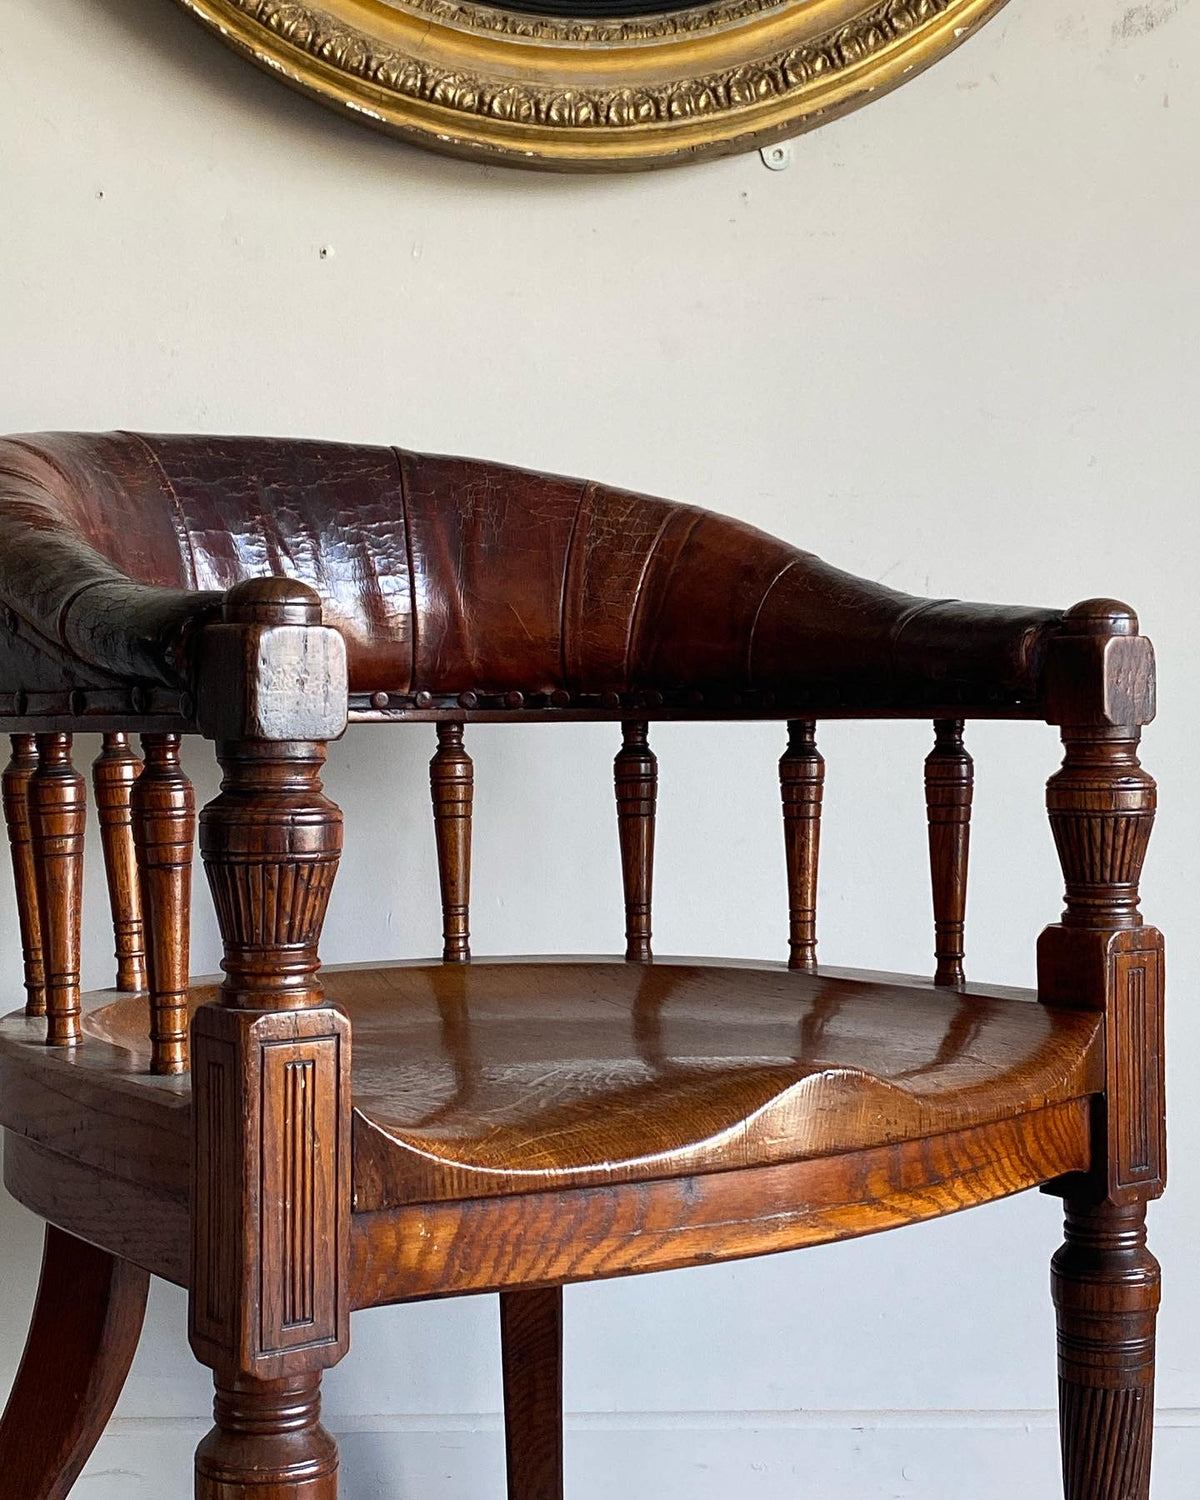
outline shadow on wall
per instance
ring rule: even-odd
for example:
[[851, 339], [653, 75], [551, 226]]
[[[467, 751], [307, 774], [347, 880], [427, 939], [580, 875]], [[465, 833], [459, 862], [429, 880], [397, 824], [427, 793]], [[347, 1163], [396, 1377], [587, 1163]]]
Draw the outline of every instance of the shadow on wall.
[[287, 143], [287, 150], [339, 158], [342, 166], [394, 174], [398, 189], [407, 182], [479, 193], [493, 184], [497, 199], [514, 193], [565, 194], [583, 190], [592, 196], [613, 190], [631, 179], [622, 174], [587, 177], [495, 166], [444, 157], [409, 145], [362, 120], [323, 105], [284, 84], [226, 46], [177, 4], [158, 0], [76, 0], [93, 17], [99, 11], [102, 24], [127, 38], [130, 56], [148, 55], [164, 73], [179, 78], [182, 89], [201, 88], [220, 96], [220, 102], [249, 129], [267, 138], [268, 131]]

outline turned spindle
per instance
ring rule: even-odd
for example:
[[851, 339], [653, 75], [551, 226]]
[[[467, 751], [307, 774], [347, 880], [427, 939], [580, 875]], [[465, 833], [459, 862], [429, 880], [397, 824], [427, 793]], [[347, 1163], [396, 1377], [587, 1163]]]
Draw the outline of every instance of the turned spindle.
[[934, 720], [935, 743], [924, 764], [925, 790], [935, 934], [935, 985], [961, 985], [966, 981], [963, 968], [970, 825], [973, 790], [973, 762], [963, 743], [963, 720]]
[[46, 1014], [45, 973], [37, 889], [37, 876], [29, 808], [29, 783], [39, 762], [34, 734], [13, 734], [11, 738], [11, 758], [2, 775], [3, 808], [10, 843], [22, 953], [27, 1016], [41, 1016]]
[[814, 720], [795, 720], [788, 723], [788, 745], [778, 764], [782, 799], [789, 911], [789, 968], [816, 971], [816, 919], [819, 849], [825, 763], [816, 746]]
[[437, 724], [438, 747], [430, 762], [430, 779], [439, 872], [443, 923], [443, 961], [462, 962], [470, 958], [469, 921], [473, 787], [473, 762], [464, 747], [464, 729], [462, 723], [443, 721]]
[[84, 836], [86, 816], [86, 785], [72, 764], [72, 735], [56, 732], [37, 735], [38, 765], [29, 782], [29, 801], [46, 981], [47, 1042], [51, 1045], [71, 1045], [80, 1041], [80, 966]]
[[644, 721], [624, 721], [622, 725], [623, 743], [614, 760], [614, 774], [625, 906], [627, 960], [645, 962], [651, 959], [651, 921], [652, 883], [657, 785], [657, 759], [648, 744], [648, 724]]
[[145, 922], [153, 1073], [172, 1074], [185, 1071], [188, 1064], [188, 990], [190, 943], [191, 870], [196, 826], [194, 790], [180, 763], [180, 735], [163, 733], [143, 735], [144, 767], [132, 790], [132, 815], [140, 881], [141, 902]]
[[102, 750], [93, 765], [93, 789], [99, 824], [114, 932], [117, 973], [116, 983], [118, 991], [138, 991], [146, 987], [144, 932], [132, 823], [131, 802], [133, 788], [142, 770], [142, 760], [131, 750], [127, 733], [111, 732], [103, 735]]

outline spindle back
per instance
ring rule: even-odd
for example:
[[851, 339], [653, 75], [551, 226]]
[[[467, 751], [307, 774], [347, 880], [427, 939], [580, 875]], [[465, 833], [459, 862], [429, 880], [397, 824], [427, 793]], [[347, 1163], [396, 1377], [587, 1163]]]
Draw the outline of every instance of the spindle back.
[[[786, 719], [789, 735], [780, 763], [791, 968], [815, 969], [818, 852], [824, 775], [815, 722], [829, 716], [921, 716], [935, 723], [925, 773], [938, 984], [962, 984], [972, 765], [961, 734], [968, 717], [1044, 718], [1068, 726], [1121, 726], [1126, 738], [1153, 714], [1153, 659], [1130, 610], [1112, 601], [1090, 601], [1070, 612], [919, 599], [839, 571], [806, 552], [726, 517], [588, 482], [390, 448], [243, 438], [60, 434], [0, 441], [0, 724], [14, 736], [2, 787], [18, 895], [29, 1013], [47, 1015], [48, 1040], [66, 1046], [80, 1041], [80, 911], [86, 787], [71, 762], [72, 733], [92, 727], [105, 735], [93, 775], [115, 932], [118, 988], [148, 987], [154, 1070], [175, 1073], [187, 1067], [188, 915], [196, 804], [179, 755], [182, 734], [201, 732], [249, 766], [259, 745], [328, 741], [350, 721], [434, 720], [439, 738], [430, 773], [443, 908], [444, 959], [467, 961], [473, 773], [464, 727], [475, 720], [618, 720], [622, 724], [614, 771], [629, 960], [650, 961], [657, 766], [648, 726], [656, 718]], [[301, 780], [314, 797], [317, 761], [310, 754]], [[287, 766], [275, 767], [276, 791], [286, 797]], [[144, 761], [128, 744], [140, 732]]]

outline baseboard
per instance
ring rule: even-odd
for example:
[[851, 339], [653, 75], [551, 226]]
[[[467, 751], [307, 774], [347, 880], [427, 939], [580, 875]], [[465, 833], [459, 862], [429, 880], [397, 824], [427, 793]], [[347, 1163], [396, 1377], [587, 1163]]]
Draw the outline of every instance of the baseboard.
[[[573, 1414], [567, 1420], [567, 1493], [571, 1500], [963, 1500], [1011, 1500], [1014, 1495], [1050, 1500], [1057, 1494], [1057, 1433], [1051, 1412], [865, 1412]], [[339, 1435], [343, 1459], [340, 1500], [504, 1500], [503, 1455], [499, 1419], [494, 1415], [332, 1417], [328, 1425]], [[191, 1500], [191, 1453], [206, 1424], [125, 1420], [112, 1423], [73, 1494], [73, 1500]], [[1161, 1410], [1156, 1432], [1155, 1500], [1194, 1500], [1200, 1475], [1200, 1410]]]

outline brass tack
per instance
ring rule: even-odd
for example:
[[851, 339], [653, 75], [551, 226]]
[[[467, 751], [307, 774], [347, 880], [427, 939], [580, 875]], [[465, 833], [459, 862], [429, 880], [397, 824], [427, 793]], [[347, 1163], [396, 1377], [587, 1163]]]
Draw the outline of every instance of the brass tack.
[[559, 689], [552, 692], [550, 696], [550, 705], [557, 708], [563, 708], [569, 705], [571, 700], [571, 696], [569, 692], [563, 689]]
[[416, 707], [422, 709], [429, 708], [432, 704], [433, 699], [432, 694], [427, 691], [419, 691], [415, 696], [414, 702]]
[[386, 709], [389, 704], [389, 693], [382, 691], [372, 693], [370, 701], [372, 706], [378, 710]]
[[619, 706], [620, 702], [620, 696], [616, 691], [608, 690], [602, 694], [601, 702], [603, 707], [608, 708], [615, 708]]
[[507, 693], [504, 700], [507, 707], [511, 709], [520, 709], [524, 704], [524, 694], [516, 689]]
[[473, 691], [469, 690], [460, 694], [457, 700], [460, 706], [467, 709], [472, 709], [478, 705], [478, 695]]

